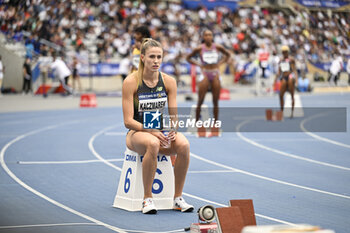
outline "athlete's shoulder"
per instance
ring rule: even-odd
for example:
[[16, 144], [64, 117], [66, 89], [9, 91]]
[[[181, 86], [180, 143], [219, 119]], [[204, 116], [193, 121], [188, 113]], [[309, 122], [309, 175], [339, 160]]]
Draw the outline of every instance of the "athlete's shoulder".
[[163, 80], [164, 83], [167, 88], [169, 85], [176, 85], [176, 81], [175, 78], [165, 73], [161, 72], [161, 73]]
[[204, 43], [203, 43], [199, 45], [192, 50], [198, 52], [199, 52], [200, 50], [201, 52], [204, 47]]
[[212, 44], [213, 48], [224, 49], [224, 46], [220, 44], [214, 43], [213, 42], [213, 46]]
[[135, 86], [137, 83], [137, 72], [132, 72], [134, 73], [129, 74], [125, 79], [123, 82], [123, 86], [128, 87], [128, 88], [131, 87]]

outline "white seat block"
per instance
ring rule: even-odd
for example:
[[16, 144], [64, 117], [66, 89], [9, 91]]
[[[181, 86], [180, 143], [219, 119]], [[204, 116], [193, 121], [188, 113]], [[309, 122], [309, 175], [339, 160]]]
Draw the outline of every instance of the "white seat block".
[[[118, 187], [117, 193], [114, 200], [113, 207], [124, 209], [130, 211], [139, 211], [141, 210], [144, 193], [142, 177], [142, 163], [143, 155], [140, 155], [133, 151], [127, 148], [125, 152], [124, 161]], [[159, 154], [158, 157], [157, 169], [152, 188], [153, 200], [158, 210], [165, 209], [173, 209], [173, 202], [175, 186], [174, 181], [174, 174], [170, 156], [163, 155]]]

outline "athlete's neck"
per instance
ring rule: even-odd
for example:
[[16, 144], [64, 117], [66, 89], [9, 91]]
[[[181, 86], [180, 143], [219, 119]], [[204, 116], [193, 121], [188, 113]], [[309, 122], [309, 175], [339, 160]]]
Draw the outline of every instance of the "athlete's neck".
[[204, 42], [204, 43], [207, 48], [211, 48], [212, 46], [212, 42]]
[[159, 73], [158, 71], [156, 72], [151, 71], [147, 72], [148, 71], [144, 70], [143, 75], [143, 80], [147, 85], [151, 87], [156, 85], [158, 82]]

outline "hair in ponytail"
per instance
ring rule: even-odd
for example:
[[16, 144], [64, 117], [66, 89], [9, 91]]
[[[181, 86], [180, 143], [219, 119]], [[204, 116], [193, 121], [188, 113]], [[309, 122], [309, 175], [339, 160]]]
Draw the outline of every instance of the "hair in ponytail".
[[[151, 38], [144, 38], [142, 42], [142, 43], [140, 51], [141, 55], [146, 55], [145, 54], [147, 49], [151, 47], [157, 47], [162, 48], [161, 44], [157, 41]], [[141, 58], [141, 56], [140, 57], [139, 64], [137, 74], [137, 82], [138, 86], [142, 85], [142, 77], [144, 69], [144, 63]]]

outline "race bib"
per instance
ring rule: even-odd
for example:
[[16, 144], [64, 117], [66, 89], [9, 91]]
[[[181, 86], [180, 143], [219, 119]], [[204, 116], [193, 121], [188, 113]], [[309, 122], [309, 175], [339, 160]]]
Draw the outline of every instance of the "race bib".
[[214, 64], [218, 63], [219, 58], [219, 54], [215, 51], [207, 51], [202, 54], [203, 61], [208, 64]]
[[290, 71], [290, 63], [288, 62], [282, 62], [281, 61], [280, 66], [282, 72], [286, 72]]
[[150, 111], [154, 111], [158, 110], [162, 112], [167, 102], [167, 98], [165, 97], [161, 98], [153, 99], [143, 100], [139, 100], [139, 104], [138, 108], [139, 112]]

